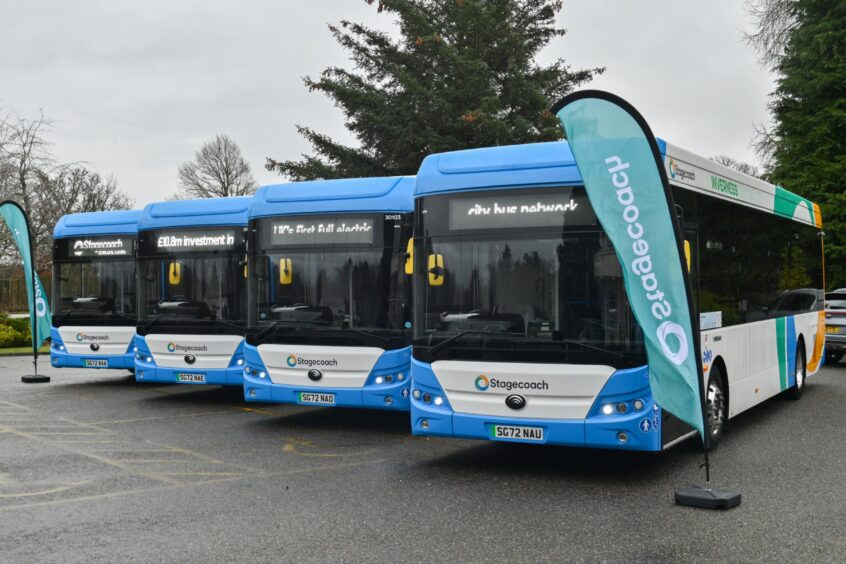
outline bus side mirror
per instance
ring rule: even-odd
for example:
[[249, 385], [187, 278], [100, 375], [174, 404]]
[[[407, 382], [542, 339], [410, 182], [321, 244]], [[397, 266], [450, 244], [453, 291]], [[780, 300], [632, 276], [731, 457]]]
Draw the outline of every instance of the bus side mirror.
[[181, 263], [177, 262], [171, 262], [169, 265], [169, 274], [168, 279], [170, 285], [179, 285], [181, 282]]
[[407, 245], [406, 256], [404, 271], [406, 275], [413, 275], [413, 238], [410, 238]]
[[429, 254], [427, 264], [428, 272], [428, 281], [430, 286], [442, 286], [444, 281], [445, 273], [443, 254]]
[[690, 241], [686, 240], [684, 242], [684, 249], [687, 267], [688, 273], [691, 271], [691, 248]]
[[291, 285], [293, 280], [292, 260], [289, 258], [281, 258], [279, 262], [280, 275], [279, 276], [279, 281], [281, 285]]

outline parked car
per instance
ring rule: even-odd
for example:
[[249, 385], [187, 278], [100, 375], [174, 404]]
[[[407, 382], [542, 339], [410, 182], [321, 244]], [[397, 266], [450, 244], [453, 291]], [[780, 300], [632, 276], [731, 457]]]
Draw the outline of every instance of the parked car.
[[841, 288], [825, 294], [826, 338], [825, 337], [826, 355], [826, 362], [833, 364], [839, 362], [846, 352], [846, 288]]

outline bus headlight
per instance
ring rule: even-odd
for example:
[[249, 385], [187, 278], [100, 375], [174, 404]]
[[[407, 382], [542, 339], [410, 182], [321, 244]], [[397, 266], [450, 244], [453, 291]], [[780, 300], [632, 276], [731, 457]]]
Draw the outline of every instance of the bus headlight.
[[607, 404], [603, 405], [602, 410], [601, 410], [604, 415], [610, 415], [613, 413], [614, 409], [612, 405], [610, 404]]
[[439, 396], [436, 396], [434, 399], [434, 404], [438, 406], [442, 405], [443, 403], [443, 398]]
[[616, 409], [619, 414], [624, 414], [628, 411], [628, 407], [626, 403], [625, 402], [621, 402], [616, 405]]
[[414, 399], [419, 400], [421, 396], [421, 392], [419, 389], [415, 389], [414, 391], [413, 389], [412, 395]]
[[642, 410], [644, 406], [644, 402], [641, 399], [637, 399], [633, 401], [633, 406], [636, 411], [638, 411]]
[[240, 358], [236, 360], [236, 364], [239, 366], [245, 365], [244, 364], [244, 359]]

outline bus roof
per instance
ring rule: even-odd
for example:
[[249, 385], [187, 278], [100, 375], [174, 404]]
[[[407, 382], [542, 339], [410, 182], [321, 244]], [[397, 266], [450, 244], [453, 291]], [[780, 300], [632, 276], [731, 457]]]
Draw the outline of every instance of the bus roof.
[[87, 212], [63, 215], [55, 225], [53, 234], [54, 238], [58, 238], [78, 236], [136, 234], [138, 220], [141, 214], [141, 210], [120, 210], [114, 211]]
[[[482, 189], [582, 184], [582, 180], [568, 143], [564, 141], [550, 142], [472, 149], [430, 155], [425, 158], [417, 174], [415, 196], [421, 196]], [[819, 207], [808, 200], [779, 187], [736, 171], [709, 159], [691, 153], [657, 138], [666, 173], [672, 185], [773, 213], [821, 228], [822, 222]]]
[[256, 193], [250, 205], [250, 218], [255, 218], [282, 215], [349, 212], [413, 212], [414, 177], [373, 177], [371, 178], [360, 178], [296, 182], [263, 186]]
[[148, 204], [143, 210], [137, 226], [139, 231], [145, 230], [167, 228], [218, 226], [246, 226], [248, 210], [251, 196], [216, 198], [189, 200], [181, 200]]

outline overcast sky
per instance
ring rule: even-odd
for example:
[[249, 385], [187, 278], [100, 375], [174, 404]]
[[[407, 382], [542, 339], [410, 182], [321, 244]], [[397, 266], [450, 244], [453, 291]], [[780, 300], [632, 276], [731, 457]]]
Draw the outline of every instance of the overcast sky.
[[[217, 133], [228, 133], [240, 145], [260, 184], [280, 182], [282, 178], [264, 170], [265, 157], [294, 158], [310, 148], [295, 132], [295, 122], [348, 141], [339, 113], [326, 97], [303, 88], [301, 76], [316, 76], [328, 65], [347, 66], [346, 56], [333, 40], [326, 25], [344, 18], [390, 29], [392, 19], [361, 0], [136, 0], [0, 0], [0, 108], [33, 118], [41, 108], [57, 124], [48, 134], [56, 157], [63, 161], [85, 161], [101, 172], [114, 174], [139, 207], [177, 191], [177, 165], [191, 158], [198, 147]], [[705, 157], [721, 154], [758, 164], [750, 145], [754, 124], [767, 121], [767, 95], [773, 88], [772, 76], [759, 67], [750, 48], [742, 42], [742, 31], [750, 25], [739, 2], [680, 2], [676, 0], [568, 0], [559, 18], [569, 34], [553, 42], [541, 56], [542, 63], [561, 56], [575, 67], [605, 66], [607, 71], [588, 86], [620, 94], [641, 111], [657, 135]]]

